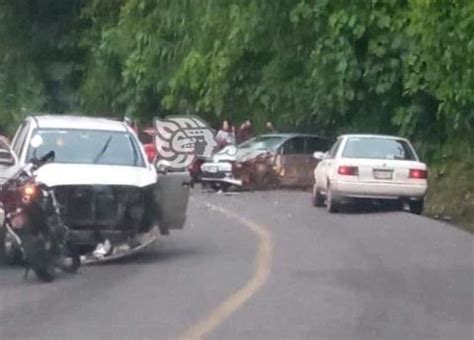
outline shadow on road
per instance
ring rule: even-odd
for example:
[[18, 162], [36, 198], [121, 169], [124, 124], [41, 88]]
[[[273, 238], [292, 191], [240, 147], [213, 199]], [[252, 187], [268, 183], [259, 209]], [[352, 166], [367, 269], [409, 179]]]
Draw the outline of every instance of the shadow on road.
[[[119, 266], [123, 267], [128, 266], [134, 266], [153, 265], [166, 262], [167, 263], [178, 262], [185, 258], [194, 257], [205, 254], [198, 248], [190, 248], [186, 249], [155, 246], [140, 253], [137, 253], [127, 257], [104, 263], [100, 263], [92, 265], [83, 266], [76, 275], [72, 275], [64, 273], [59, 273], [57, 280], [59, 281], [69, 280], [79, 276], [90, 267], [100, 268], [101, 267], [110, 267]], [[41, 284], [36, 278], [34, 273], [30, 272], [27, 280], [22, 279], [26, 268], [20, 265], [11, 266], [2, 264], [0, 267], [0, 288], [13, 287], [19, 284], [26, 285], [36, 285]]]
[[343, 203], [339, 210], [342, 214], [360, 214], [379, 213], [398, 212], [403, 211], [403, 206], [400, 202], [384, 201], [357, 201], [351, 202]]
[[152, 247], [152, 248], [136, 254], [109, 262], [95, 265], [96, 266], [130, 265], [141, 265], [154, 264], [162, 262], [173, 262], [178, 261], [185, 257], [190, 257], [198, 255], [203, 253], [197, 248], [181, 249], [170, 248], [164, 249], [160, 249], [157, 247]]

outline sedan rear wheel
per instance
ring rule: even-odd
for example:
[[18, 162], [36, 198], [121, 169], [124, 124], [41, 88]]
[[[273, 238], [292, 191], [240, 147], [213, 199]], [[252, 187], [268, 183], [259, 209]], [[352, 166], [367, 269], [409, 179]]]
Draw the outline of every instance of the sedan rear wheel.
[[424, 202], [423, 200], [419, 200], [417, 201], [410, 201], [409, 204], [409, 209], [411, 213], [419, 215], [423, 212]]
[[327, 193], [326, 206], [329, 213], [335, 213], [339, 211], [339, 203], [335, 197], [334, 196], [332, 190], [329, 185]]
[[324, 198], [317, 188], [316, 184], [314, 184], [313, 187], [312, 198], [312, 202], [313, 206], [317, 207], [321, 207], [324, 206]]

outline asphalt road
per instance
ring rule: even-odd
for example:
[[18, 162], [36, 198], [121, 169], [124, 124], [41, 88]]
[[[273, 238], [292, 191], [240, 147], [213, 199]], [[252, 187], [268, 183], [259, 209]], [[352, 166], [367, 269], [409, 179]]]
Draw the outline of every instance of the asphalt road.
[[402, 212], [365, 212], [351, 208], [345, 213], [330, 216], [325, 210], [311, 207], [309, 193], [284, 191], [272, 192], [243, 193], [233, 196], [201, 193], [195, 189], [190, 203], [188, 223], [185, 230], [162, 239], [154, 248], [139, 256], [118, 263], [82, 268], [79, 274], [71, 276], [63, 275], [53, 284], [40, 284], [32, 277], [24, 282], [21, 268], [0, 268], [0, 339], [25, 338], [66, 339], [166, 339], [201, 336], [216, 339], [474, 339], [474, 238], [465, 232], [441, 223]]

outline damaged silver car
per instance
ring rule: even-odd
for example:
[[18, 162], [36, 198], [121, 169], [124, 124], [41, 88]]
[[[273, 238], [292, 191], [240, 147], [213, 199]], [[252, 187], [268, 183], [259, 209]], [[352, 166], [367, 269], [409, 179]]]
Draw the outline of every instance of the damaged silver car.
[[226, 148], [215, 154], [211, 160], [201, 165], [202, 181], [224, 190], [232, 186], [240, 187], [246, 189], [272, 189], [280, 187], [310, 187], [313, 182], [313, 170], [318, 161], [313, 158], [314, 151], [326, 152], [330, 144], [330, 139], [311, 134], [293, 133], [276, 133], [255, 137], [239, 145], [236, 150], [231, 152]]

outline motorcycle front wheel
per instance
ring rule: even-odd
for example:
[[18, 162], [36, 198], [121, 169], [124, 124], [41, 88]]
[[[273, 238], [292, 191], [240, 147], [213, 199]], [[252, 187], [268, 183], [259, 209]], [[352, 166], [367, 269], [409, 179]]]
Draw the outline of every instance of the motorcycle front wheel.
[[58, 267], [63, 271], [67, 273], [76, 273], [80, 267], [81, 263], [80, 256], [78, 250], [74, 246], [69, 243], [67, 243], [63, 248], [61, 252], [60, 257], [58, 260]]
[[54, 281], [55, 277], [56, 277], [55, 272], [55, 270], [54, 266], [47, 264], [43, 264], [45, 265], [31, 267], [31, 268], [35, 273], [35, 274], [39, 280], [48, 283]]
[[51, 282], [56, 278], [55, 267], [54, 262], [50, 253], [46, 248], [45, 244], [43, 240], [35, 236], [31, 235], [24, 235], [22, 239], [23, 247], [27, 264], [31, 270], [33, 270], [36, 275], [38, 279], [44, 282]]

